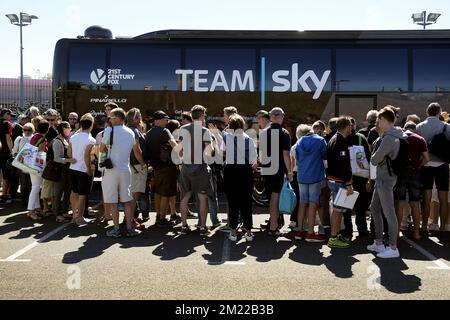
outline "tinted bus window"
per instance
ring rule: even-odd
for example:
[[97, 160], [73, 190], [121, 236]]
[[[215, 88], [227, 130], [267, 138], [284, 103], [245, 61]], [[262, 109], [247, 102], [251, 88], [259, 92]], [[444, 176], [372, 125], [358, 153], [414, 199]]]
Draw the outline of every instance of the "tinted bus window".
[[395, 92], [408, 90], [408, 58], [406, 49], [336, 49], [336, 91], [377, 91], [382, 92], [386, 91]]
[[105, 87], [107, 75], [106, 74], [106, 48], [94, 47], [85, 46], [75, 46], [70, 49], [69, 70], [69, 78], [68, 85], [69, 89], [76, 89], [97, 90]]
[[109, 76], [110, 84], [114, 90], [177, 90], [178, 86], [175, 70], [180, 68], [181, 54], [181, 49], [165, 48], [121, 47], [111, 48], [111, 66], [109, 72]]
[[190, 48], [186, 50], [186, 69], [190, 70], [194, 70], [194, 74], [190, 74], [186, 76], [186, 89], [199, 92], [226, 91], [252, 91], [256, 90], [256, 66], [255, 61], [256, 53], [255, 49], [212, 48]]
[[[266, 91], [284, 92], [285, 91], [305, 91], [301, 84], [297, 84], [292, 80], [294, 71], [298, 75], [297, 79], [309, 70], [313, 71], [319, 80], [323, 78], [324, 73], [331, 70], [331, 49], [261, 49], [261, 57], [265, 57], [265, 64], [266, 74], [265, 79], [266, 87]], [[309, 76], [306, 81], [306, 83], [313, 93], [316, 89], [316, 85]], [[323, 88], [323, 91], [331, 91], [331, 78], [329, 75]], [[279, 76], [273, 75], [277, 71]], [[288, 89], [287, 79], [289, 82], [289, 87]], [[296, 85], [298, 88], [292, 86]], [[281, 74], [280, 71], [285, 73]]]
[[413, 81], [414, 91], [430, 91], [434, 92], [439, 91], [450, 91], [450, 48], [442, 48], [444, 49], [437, 48], [429, 49], [413, 49], [413, 65], [414, 83]]

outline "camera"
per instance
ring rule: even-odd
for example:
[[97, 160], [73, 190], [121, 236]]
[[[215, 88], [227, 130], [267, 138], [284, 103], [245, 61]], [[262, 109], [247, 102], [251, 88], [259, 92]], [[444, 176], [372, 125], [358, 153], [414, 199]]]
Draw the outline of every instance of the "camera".
[[113, 166], [112, 162], [110, 158], [106, 158], [105, 160], [99, 163], [99, 167], [101, 168], [112, 169], [113, 167]]

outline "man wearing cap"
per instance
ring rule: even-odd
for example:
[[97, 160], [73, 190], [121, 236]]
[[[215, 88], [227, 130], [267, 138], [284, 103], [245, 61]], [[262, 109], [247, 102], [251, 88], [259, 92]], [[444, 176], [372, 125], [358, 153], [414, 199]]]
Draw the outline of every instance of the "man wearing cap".
[[[267, 191], [271, 194], [269, 207], [270, 213], [270, 223], [268, 231], [269, 235], [278, 235], [280, 234], [278, 222], [279, 213], [278, 208], [279, 197], [286, 175], [290, 181], [292, 178], [290, 154], [291, 143], [291, 139], [287, 130], [282, 127], [284, 119], [284, 112], [282, 108], [276, 107], [270, 111], [270, 119], [271, 123], [269, 127], [261, 131], [260, 138], [260, 149], [263, 149], [262, 156], [260, 160], [263, 168], [261, 173], [265, 178]], [[274, 139], [275, 144], [273, 146], [271, 140]], [[268, 154], [265, 160], [264, 154]]]
[[17, 116], [11, 110], [7, 109], [1, 109], [0, 130], [0, 168], [2, 172], [3, 179], [3, 183], [2, 188], [3, 192], [1, 202], [4, 203], [11, 203], [11, 199], [8, 196], [9, 189], [11, 177], [10, 170], [8, 170], [6, 166], [7, 160], [11, 157], [11, 153], [13, 148], [12, 133], [12, 129], [11, 119]]
[[154, 122], [152, 128], [147, 132], [145, 140], [150, 159], [146, 159], [154, 169], [153, 190], [155, 194], [155, 205], [157, 213], [156, 225], [162, 227], [170, 225], [170, 223], [165, 217], [170, 197], [176, 196], [177, 189], [176, 178], [176, 167], [171, 160], [171, 150], [177, 146], [176, 142], [170, 131], [166, 128], [169, 117], [165, 112], [159, 110], [154, 113]]

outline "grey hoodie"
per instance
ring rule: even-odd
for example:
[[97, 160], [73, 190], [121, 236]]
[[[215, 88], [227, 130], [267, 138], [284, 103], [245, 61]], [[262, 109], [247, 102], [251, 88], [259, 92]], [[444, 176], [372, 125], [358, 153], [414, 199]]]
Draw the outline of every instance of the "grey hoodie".
[[[379, 147], [373, 153], [370, 161], [373, 165], [377, 166], [377, 170], [376, 175], [377, 180], [382, 179], [382, 180], [395, 178], [395, 175], [390, 176], [385, 158], [387, 156], [391, 159], [395, 159], [398, 154], [400, 146], [400, 139], [406, 139], [407, 135], [404, 133], [400, 127], [393, 127], [383, 134], [383, 136], [377, 139], [381, 139], [381, 143]], [[380, 143], [380, 141], [376, 141], [375, 144]]]

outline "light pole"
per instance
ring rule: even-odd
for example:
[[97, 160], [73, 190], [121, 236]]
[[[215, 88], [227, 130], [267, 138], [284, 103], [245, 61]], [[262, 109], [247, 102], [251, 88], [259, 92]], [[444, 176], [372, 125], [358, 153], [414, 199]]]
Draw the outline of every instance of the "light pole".
[[426, 16], [426, 11], [422, 11], [424, 12], [412, 14], [413, 23], [420, 25], [422, 25], [424, 30], [425, 30], [427, 25], [435, 24], [437, 20], [441, 14], [439, 13], [429, 13], [427, 18]]
[[6, 14], [6, 17], [10, 20], [11, 24], [15, 25], [20, 27], [20, 93], [19, 110], [23, 110], [24, 104], [24, 95], [23, 74], [23, 56], [22, 33], [22, 27], [26, 26], [31, 24], [33, 19], [38, 19], [38, 17], [34, 15], [28, 15], [30, 14], [20, 12], [19, 17], [15, 14]]

